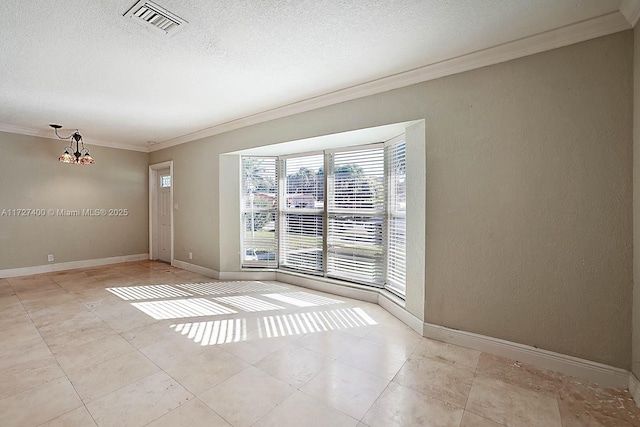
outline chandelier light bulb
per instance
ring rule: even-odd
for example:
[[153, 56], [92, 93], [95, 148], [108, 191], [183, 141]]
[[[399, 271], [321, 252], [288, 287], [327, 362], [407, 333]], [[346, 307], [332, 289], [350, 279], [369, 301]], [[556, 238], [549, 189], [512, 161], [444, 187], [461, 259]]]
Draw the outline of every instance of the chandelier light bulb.
[[95, 160], [90, 155], [88, 149], [84, 147], [84, 143], [81, 135], [77, 129], [70, 135], [66, 137], [63, 137], [58, 134], [58, 129], [62, 129], [62, 125], [56, 124], [50, 124], [49, 126], [53, 128], [56, 136], [60, 139], [69, 140], [69, 146], [65, 147], [65, 151], [59, 158], [60, 163], [69, 163], [67, 164], [83, 165], [94, 164]]

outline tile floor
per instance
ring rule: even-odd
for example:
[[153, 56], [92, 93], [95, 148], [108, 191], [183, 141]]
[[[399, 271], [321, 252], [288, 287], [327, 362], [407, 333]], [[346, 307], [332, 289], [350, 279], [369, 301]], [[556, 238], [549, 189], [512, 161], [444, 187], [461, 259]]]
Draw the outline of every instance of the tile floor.
[[600, 388], [580, 380], [491, 355], [423, 338], [378, 306], [276, 282], [220, 282], [160, 263], [144, 261], [0, 280], [0, 426], [333, 426], [639, 426], [640, 412], [627, 391]]

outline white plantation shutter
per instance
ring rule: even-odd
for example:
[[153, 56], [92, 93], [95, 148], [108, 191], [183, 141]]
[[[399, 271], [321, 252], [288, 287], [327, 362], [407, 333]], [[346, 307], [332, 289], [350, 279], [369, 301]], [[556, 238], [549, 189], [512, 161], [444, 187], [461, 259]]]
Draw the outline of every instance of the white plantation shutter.
[[404, 139], [386, 145], [387, 178], [386, 176], [387, 212], [386, 277], [386, 286], [404, 297], [406, 290], [406, 145]]
[[323, 246], [324, 220], [324, 154], [318, 154], [299, 157], [292, 157], [284, 159], [283, 168], [282, 193], [280, 223], [281, 230], [280, 253], [280, 266], [297, 270], [318, 274], [323, 272], [324, 268]]
[[330, 155], [330, 171], [327, 184], [328, 195], [327, 270], [328, 276], [371, 285], [382, 286], [384, 282], [383, 230], [384, 210], [384, 150], [382, 146], [375, 148], [335, 152]]
[[242, 267], [264, 267], [273, 268], [277, 267], [277, 219], [278, 211], [277, 194], [277, 158], [242, 157], [242, 198], [241, 202], [242, 214]]

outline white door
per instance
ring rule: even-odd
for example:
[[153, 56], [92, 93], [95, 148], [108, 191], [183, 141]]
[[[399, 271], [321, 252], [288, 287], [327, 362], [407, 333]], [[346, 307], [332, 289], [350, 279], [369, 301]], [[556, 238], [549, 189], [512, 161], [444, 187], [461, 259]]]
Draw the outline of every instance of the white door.
[[158, 193], [157, 204], [158, 202], [157, 219], [158, 229], [156, 230], [158, 234], [158, 259], [166, 262], [171, 263], [171, 188], [172, 183], [169, 169], [158, 171]]

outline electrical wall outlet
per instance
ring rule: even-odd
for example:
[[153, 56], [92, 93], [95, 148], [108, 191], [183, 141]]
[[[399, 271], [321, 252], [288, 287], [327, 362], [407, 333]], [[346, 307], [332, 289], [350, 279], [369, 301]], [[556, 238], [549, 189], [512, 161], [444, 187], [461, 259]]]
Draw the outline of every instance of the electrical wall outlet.
[[54, 255], [52, 254], [48, 254], [48, 262], [53, 262], [54, 260]]
[[188, 252], [190, 253], [188, 255], [190, 260], [194, 259], [193, 258], [193, 256], [192, 252]]

